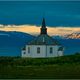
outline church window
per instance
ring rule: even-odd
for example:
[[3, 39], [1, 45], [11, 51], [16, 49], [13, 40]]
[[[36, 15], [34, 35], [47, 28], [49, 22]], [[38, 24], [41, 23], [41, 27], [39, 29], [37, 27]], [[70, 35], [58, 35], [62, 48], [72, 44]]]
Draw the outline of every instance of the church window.
[[53, 51], [53, 48], [51, 46], [50, 48], [50, 52], [52, 55]]
[[30, 47], [28, 47], [28, 53], [30, 53]]
[[37, 53], [40, 53], [40, 47], [37, 48]]
[[26, 54], [26, 52], [22, 53], [25, 54]]

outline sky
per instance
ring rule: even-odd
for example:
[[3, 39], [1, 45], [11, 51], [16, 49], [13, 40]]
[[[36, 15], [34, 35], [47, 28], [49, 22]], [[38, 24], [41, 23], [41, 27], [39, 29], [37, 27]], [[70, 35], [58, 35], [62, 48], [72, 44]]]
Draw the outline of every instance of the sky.
[[27, 2], [21, 1], [22, 2], [18, 1], [1, 1], [0, 4], [0, 30], [9, 31], [18, 31], [34, 34], [36, 34], [40, 32], [40, 28], [42, 20], [42, 19], [44, 16], [46, 21], [46, 25], [48, 28], [48, 33], [51, 35], [58, 35], [56, 34], [62, 35], [63, 33], [65, 34], [69, 34], [73, 32], [80, 32], [80, 1], [64, 1], [66, 0], [62, 1], [61, 0], [59, 1], [43, 1], [45, 2], [41, 1], [42, 2], [36, 1], [25, 1]]
[[80, 1], [80, 0], [0, 0], [1, 1]]

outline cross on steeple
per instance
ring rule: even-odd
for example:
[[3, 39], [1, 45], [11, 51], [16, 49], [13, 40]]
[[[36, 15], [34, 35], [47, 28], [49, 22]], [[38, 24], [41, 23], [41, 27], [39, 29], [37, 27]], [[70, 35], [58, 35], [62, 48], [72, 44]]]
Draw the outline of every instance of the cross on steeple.
[[47, 34], [47, 30], [45, 22], [45, 18], [43, 18], [42, 22], [41, 33], [42, 34]]

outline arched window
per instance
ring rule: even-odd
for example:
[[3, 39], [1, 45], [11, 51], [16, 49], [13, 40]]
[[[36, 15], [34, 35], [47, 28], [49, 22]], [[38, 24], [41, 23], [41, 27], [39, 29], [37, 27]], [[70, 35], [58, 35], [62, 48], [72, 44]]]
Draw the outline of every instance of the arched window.
[[40, 47], [37, 47], [37, 53], [40, 53]]
[[30, 53], [30, 47], [28, 47], [28, 53]]
[[53, 51], [53, 48], [51, 46], [50, 48], [50, 52], [52, 55]]

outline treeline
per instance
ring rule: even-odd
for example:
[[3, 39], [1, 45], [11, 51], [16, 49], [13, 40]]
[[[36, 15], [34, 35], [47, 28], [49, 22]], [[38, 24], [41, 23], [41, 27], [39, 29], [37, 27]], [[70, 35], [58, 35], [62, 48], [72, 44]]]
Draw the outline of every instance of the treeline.
[[14, 57], [0, 57], [0, 66], [23, 66], [34, 65], [38, 66], [43, 65], [47, 65], [58, 64], [62, 65], [60, 64], [71, 64], [78, 63], [76, 64], [80, 63], [80, 54], [75, 54], [77, 55], [72, 55], [59, 57], [51, 58], [28, 58]]

